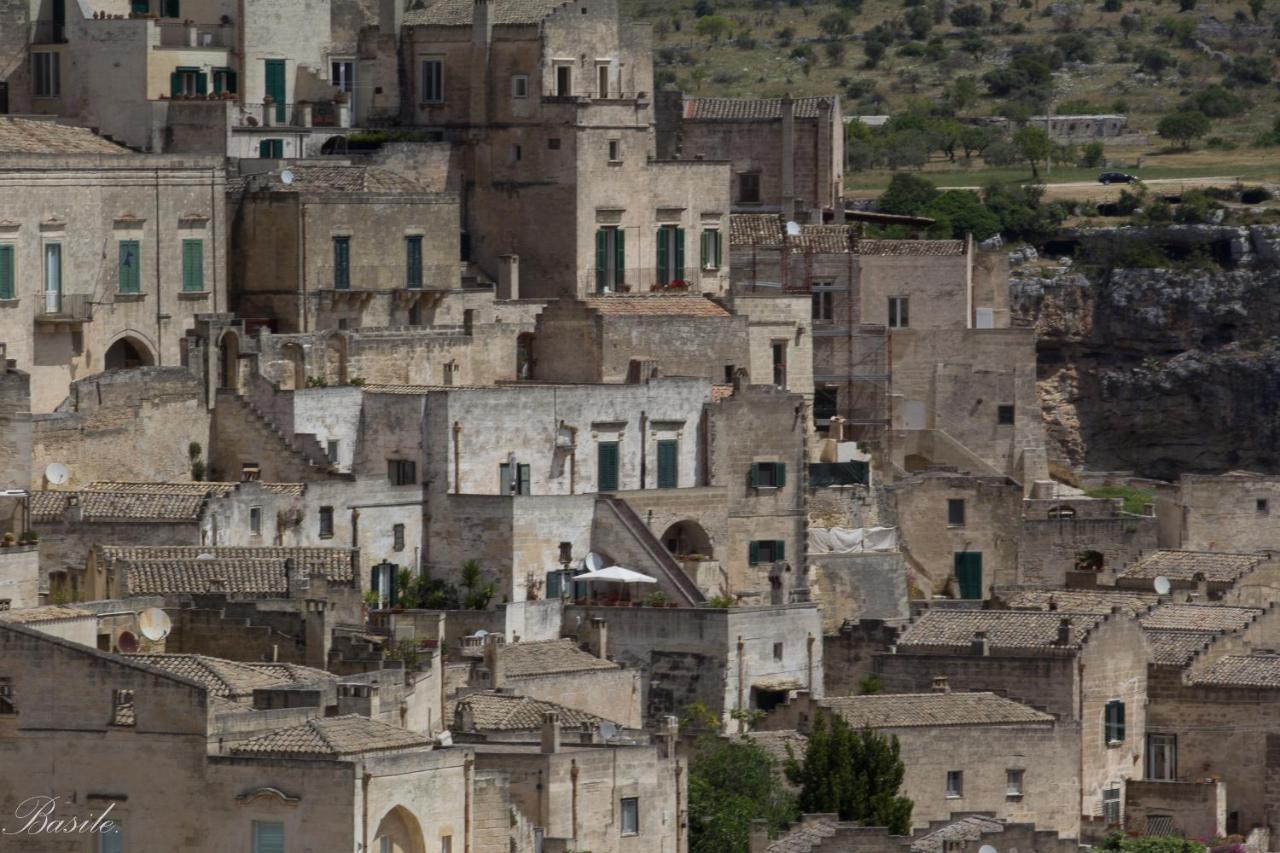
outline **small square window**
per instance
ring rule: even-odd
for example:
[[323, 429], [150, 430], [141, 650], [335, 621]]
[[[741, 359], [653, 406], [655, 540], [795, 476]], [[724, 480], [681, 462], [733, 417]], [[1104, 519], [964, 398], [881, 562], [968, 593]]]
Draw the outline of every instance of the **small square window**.
[[638, 798], [632, 797], [621, 799], [621, 835], [639, 835]]
[[774, 660], [779, 661], [783, 660], [784, 644], [779, 642], [773, 644], [773, 656]]
[[512, 146], [512, 162], [520, 162], [522, 159], [522, 146], [518, 144]]
[[1255, 509], [1258, 514], [1269, 514], [1269, 503], [1267, 499], [1256, 499], [1255, 504]]
[[948, 517], [948, 525], [954, 527], [963, 527], [965, 524], [965, 499], [948, 499], [947, 503]]
[[340, 445], [339, 440], [329, 439], [326, 445], [326, 455], [331, 464], [336, 464], [338, 460], [339, 450]]
[[113, 709], [112, 718], [112, 726], [135, 726], [135, 714], [134, 691], [126, 689], [115, 689], [112, 694]]
[[812, 320], [816, 323], [832, 323], [834, 313], [833, 306], [834, 293], [830, 291], [814, 291], [812, 295]]
[[521, 75], [513, 75], [512, 80], [512, 97], [518, 99], [526, 99], [528, 96], [528, 89], [529, 79], [528, 75], [519, 74]]
[[621, 162], [620, 140], [609, 140], [608, 145], [608, 158], [610, 162]]
[[998, 425], [1013, 425], [1015, 422], [1015, 406], [1006, 404], [997, 406], [997, 419]]
[[391, 484], [396, 486], [413, 485], [416, 479], [416, 463], [411, 460], [393, 460], [388, 460], [388, 477]]
[[1011, 797], [1021, 797], [1023, 794], [1024, 769], [1007, 769], [1006, 774], [1006, 796]]
[[958, 770], [947, 771], [946, 782], [946, 798], [959, 798], [963, 796], [963, 772]]
[[738, 175], [738, 202], [752, 204], [760, 202], [760, 173], [743, 173]]
[[909, 299], [906, 297], [888, 297], [888, 322], [887, 324], [889, 328], [909, 328]]
[[558, 138], [548, 138], [547, 143], [549, 150], [560, 150], [561, 146], [561, 140]]

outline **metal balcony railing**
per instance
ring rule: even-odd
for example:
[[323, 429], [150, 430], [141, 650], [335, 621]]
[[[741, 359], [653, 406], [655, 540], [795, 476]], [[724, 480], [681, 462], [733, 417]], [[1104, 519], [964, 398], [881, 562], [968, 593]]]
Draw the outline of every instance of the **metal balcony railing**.
[[91, 296], [87, 294], [65, 294], [51, 291], [43, 293], [35, 320], [40, 323], [82, 323], [92, 319], [92, 307]]
[[260, 128], [279, 127], [350, 127], [350, 110], [347, 103], [322, 102], [269, 104], [262, 102], [245, 102], [237, 111], [235, 126]]
[[687, 262], [682, 271], [663, 274], [655, 267], [628, 267], [620, 273], [610, 268], [602, 274], [594, 269], [583, 271], [580, 279], [581, 291], [589, 293], [663, 293], [668, 294], [699, 293], [706, 289], [719, 289], [713, 282], [728, 274], [728, 268], [705, 268]]
[[233, 25], [211, 25], [205, 26], [174, 21], [157, 21], [156, 25], [160, 35], [160, 47], [229, 49], [235, 47], [235, 31]]

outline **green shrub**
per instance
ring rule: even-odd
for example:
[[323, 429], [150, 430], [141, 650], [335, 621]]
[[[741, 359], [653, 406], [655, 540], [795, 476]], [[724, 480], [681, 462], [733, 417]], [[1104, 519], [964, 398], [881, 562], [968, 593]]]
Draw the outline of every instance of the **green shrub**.
[[1120, 498], [1123, 502], [1123, 510], [1128, 513], [1135, 514], [1142, 514], [1146, 505], [1155, 502], [1155, 491], [1128, 486], [1102, 486], [1085, 490], [1086, 495], [1093, 498], [1112, 499]]

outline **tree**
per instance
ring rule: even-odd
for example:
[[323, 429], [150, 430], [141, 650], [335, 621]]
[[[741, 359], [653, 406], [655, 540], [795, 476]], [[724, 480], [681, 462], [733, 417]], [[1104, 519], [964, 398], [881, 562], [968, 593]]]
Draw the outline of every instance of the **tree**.
[[1214, 84], [1190, 96], [1183, 102], [1181, 109], [1189, 111], [1198, 111], [1210, 118], [1225, 118], [1237, 116], [1246, 112], [1250, 105], [1248, 99], [1236, 94], [1219, 84]]
[[767, 820], [771, 831], [780, 831], [799, 816], [794, 798], [787, 794], [777, 778], [777, 768], [772, 758], [753, 742], [744, 739], [724, 740], [710, 736], [700, 738], [689, 764], [688, 794], [689, 853], [748, 853], [751, 820]]
[[1013, 137], [1013, 141], [1022, 159], [1031, 166], [1033, 180], [1039, 181], [1039, 166], [1042, 162], [1047, 163], [1053, 152], [1053, 144], [1047, 132], [1040, 126], [1027, 125], [1020, 129]]
[[1227, 74], [1229, 80], [1246, 85], [1265, 85], [1270, 83], [1272, 76], [1272, 66], [1270, 58], [1266, 56], [1239, 56], [1234, 58]]
[[979, 27], [986, 23], [987, 16], [982, 7], [976, 4], [968, 4], [954, 8], [950, 13], [949, 18], [953, 26], [964, 28]]
[[997, 138], [997, 133], [990, 128], [972, 125], [966, 125], [961, 133], [960, 144], [966, 159], [975, 156], [981, 156]]
[[1265, 0], [1249, 0], [1248, 4], [1252, 15], [1255, 21], [1258, 21], [1265, 7]]
[[962, 111], [976, 102], [979, 96], [977, 84], [973, 77], [967, 75], [956, 78], [951, 86], [947, 88], [945, 97], [955, 111]]
[[1197, 0], [1179, 0], [1180, 11], [1186, 12], [1193, 11], [1197, 4]]
[[877, 40], [872, 40], [869, 36], [864, 45], [865, 63], [867, 68], [875, 68], [879, 63], [887, 51], [887, 43]]
[[695, 28], [696, 33], [713, 44], [718, 42], [731, 30], [731, 22], [725, 17], [718, 15], [708, 15], [698, 19]]
[[904, 16], [904, 21], [914, 39], [921, 40], [925, 39], [933, 25], [932, 17], [928, 10], [920, 5], [909, 10]]
[[819, 713], [815, 718], [803, 760], [790, 759], [787, 764], [787, 778], [800, 787], [799, 804], [802, 811], [808, 813], [837, 813], [841, 820], [858, 822], [864, 826], [884, 826], [893, 834], [904, 835], [910, 832], [913, 804], [909, 798], [897, 795], [905, 773], [896, 736], [887, 737], [869, 729], [855, 730], [840, 716]]
[[988, 239], [1000, 231], [1000, 220], [983, 205], [979, 197], [975, 192], [963, 190], [948, 190], [940, 194], [924, 211], [925, 215], [937, 221], [931, 230], [940, 238], [962, 239], [969, 233], [978, 241]]
[[1157, 126], [1157, 132], [1161, 137], [1178, 142], [1184, 150], [1189, 150], [1193, 140], [1207, 134], [1211, 128], [1210, 119], [1199, 111], [1191, 110], [1168, 115], [1161, 119]]
[[1102, 142], [1094, 141], [1086, 144], [1082, 147], [1079, 162], [1080, 166], [1087, 168], [1098, 168], [1103, 164], [1105, 157], [1105, 150]]
[[939, 196], [938, 190], [931, 182], [921, 176], [906, 174], [895, 174], [884, 193], [878, 199], [878, 210], [887, 213], [905, 215], [918, 215]]
[[1119, 851], [1119, 853], [1203, 853], [1204, 845], [1194, 841], [1177, 837], [1165, 836], [1153, 836], [1130, 838], [1118, 834], [1108, 837], [1100, 849], [1107, 851]]
[[1122, 8], [1122, 0], [1104, 0], [1103, 7], [1103, 11], [1108, 12], [1119, 12]]
[[824, 44], [824, 51], [831, 66], [839, 66], [844, 63], [846, 54], [846, 45], [841, 42], [834, 41]]
[[818, 23], [819, 30], [828, 38], [838, 38], [847, 35], [850, 31], [850, 19], [844, 14], [833, 12], [820, 19]]

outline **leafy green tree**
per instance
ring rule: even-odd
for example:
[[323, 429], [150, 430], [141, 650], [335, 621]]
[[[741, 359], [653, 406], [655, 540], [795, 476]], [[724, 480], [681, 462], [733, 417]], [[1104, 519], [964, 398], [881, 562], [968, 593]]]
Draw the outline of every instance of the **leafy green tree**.
[[1249, 0], [1248, 4], [1252, 15], [1255, 21], [1258, 21], [1265, 7], [1265, 0]]
[[987, 15], [981, 6], [972, 3], [956, 7], [950, 12], [949, 19], [953, 26], [963, 28], [981, 27], [987, 22]]
[[1193, 140], [1207, 134], [1211, 128], [1210, 120], [1201, 112], [1192, 110], [1180, 112], [1168, 115], [1161, 119], [1157, 125], [1157, 133], [1162, 137], [1179, 143], [1184, 150], [1189, 150]]
[[897, 736], [886, 737], [869, 729], [855, 730], [840, 716], [820, 713], [815, 718], [803, 760], [791, 756], [786, 769], [789, 780], [800, 787], [799, 804], [802, 811], [809, 813], [837, 813], [841, 820], [855, 821], [865, 826], [885, 826], [892, 834], [905, 835], [910, 831], [913, 804], [910, 799], [898, 794], [904, 775]]
[[1180, 109], [1188, 111], [1198, 111], [1210, 118], [1225, 118], [1237, 116], [1246, 112], [1250, 105], [1248, 99], [1236, 94], [1220, 84], [1215, 84], [1189, 96], [1183, 103]]
[[1066, 217], [1067, 211], [1062, 204], [1042, 204], [1044, 188], [1038, 185], [1002, 185], [993, 182], [983, 190], [982, 197], [984, 204], [1000, 221], [1000, 231], [1008, 239], [1034, 241], [1044, 239], [1052, 235]]
[[877, 67], [887, 51], [888, 46], [885, 42], [877, 40], [872, 40], [869, 36], [864, 45], [865, 63], [867, 68], [873, 68]]
[[1119, 853], [1203, 853], [1205, 846], [1201, 843], [1182, 838], [1166, 836], [1152, 836], [1133, 838], [1127, 838], [1118, 833], [1107, 838], [1100, 849], [1107, 851], [1119, 851]]
[[718, 43], [731, 29], [731, 23], [728, 18], [718, 15], [708, 15], [698, 19], [695, 25], [695, 32], [712, 44]]
[[689, 853], [748, 853], [751, 820], [764, 819], [773, 833], [783, 829], [799, 815], [794, 799], [779, 782], [778, 769], [772, 758], [753, 742], [743, 739], [727, 740], [709, 737], [699, 739], [689, 763], [688, 795]]
[[1041, 163], [1047, 163], [1053, 153], [1054, 147], [1052, 141], [1043, 127], [1028, 125], [1020, 129], [1014, 134], [1013, 142], [1024, 161], [1030, 165], [1033, 179], [1038, 181], [1040, 176], [1039, 167]]
[[965, 125], [962, 131], [960, 139], [960, 145], [963, 150], [966, 159], [976, 156], [982, 156], [985, 152], [998, 138], [997, 132], [990, 128], [972, 125]]
[[465, 591], [462, 603], [465, 608], [476, 610], [486, 609], [491, 600], [497, 595], [497, 589], [495, 583], [483, 581], [480, 565], [475, 559], [465, 561], [462, 567], [462, 586]]
[[975, 79], [971, 76], [966, 75], [956, 78], [946, 90], [944, 96], [952, 108], [957, 111], [962, 111], [975, 103], [980, 95]]
[[844, 63], [846, 55], [846, 46], [843, 42], [835, 41], [824, 44], [824, 52], [830, 65], [834, 67], [842, 65]]
[[925, 39], [933, 25], [932, 16], [928, 10], [920, 5], [909, 10], [904, 16], [904, 21], [914, 39], [921, 40]]
[[832, 12], [819, 20], [818, 27], [821, 33], [828, 38], [838, 38], [850, 34], [850, 20], [847, 15], [836, 12]]
[[1094, 141], [1086, 144], [1082, 147], [1079, 161], [1079, 165], [1086, 168], [1098, 168], [1103, 164], [1105, 157], [1105, 151], [1103, 143], [1098, 141]]
[[1122, 8], [1122, 0], [1104, 0], [1103, 5], [1103, 11], [1108, 12], [1119, 12]]
[[940, 194], [933, 183], [918, 175], [904, 174], [895, 174], [884, 193], [879, 197], [878, 207], [881, 212], [903, 215], [920, 215]]
[[1228, 80], [1246, 85], [1266, 85], [1270, 83], [1273, 75], [1272, 62], [1268, 56], [1238, 56], [1233, 59], [1227, 74]]
[[1000, 220], [985, 207], [976, 192], [961, 190], [948, 190], [940, 194], [924, 211], [925, 215], [936, 220], [932, 230], [940, 238], [961, 239], [971, 233], [976, 240], [985, 240], [1000, 232]]

